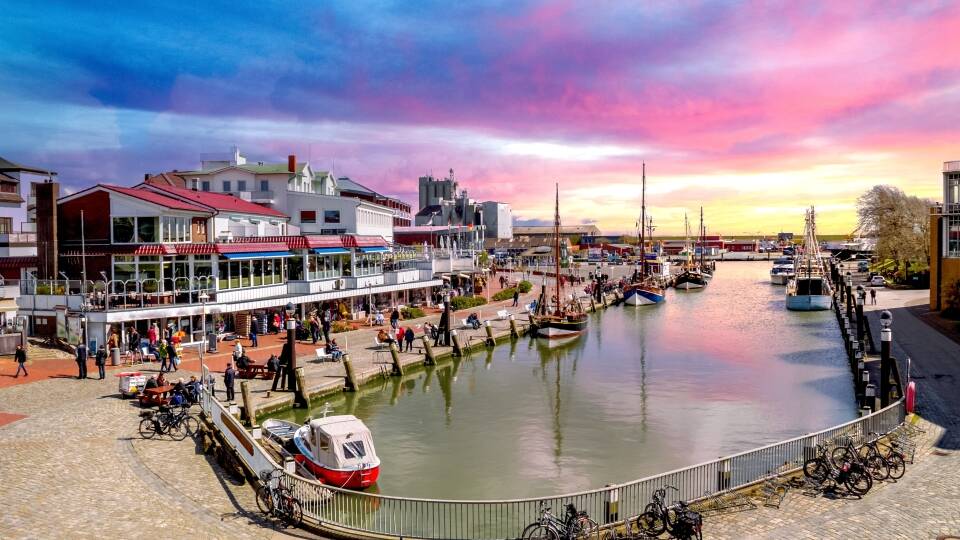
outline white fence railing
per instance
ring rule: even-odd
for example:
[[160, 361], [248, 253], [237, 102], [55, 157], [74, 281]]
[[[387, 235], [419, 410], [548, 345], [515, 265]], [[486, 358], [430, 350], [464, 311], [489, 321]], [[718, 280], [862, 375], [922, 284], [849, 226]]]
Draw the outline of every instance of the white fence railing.
[[[740, 488], [757, 482], [774, 473], [799, 469], [805, 460], [814, 456], [815, 446], [844, 436], [857, 444], [867, 441], [871, 432], [888, 433], [903, 422], [905, 411], [902, 399], [883, 410], [828, 429], [722, 458], [618, 485], [576, 493], [536, 498], [505, 500], [446, 500], [398, 497], [334, 488], [288, 473], [284, 481], [302, 502], [305, 519], [319, 525], [349, 531], [358, 537], [364, 534], [402, 538], [449, 539], [488, 539], [517, 538], [525, 526], [537, 518], [540, 503], [544, 502], [559, 511], [570, 502], [604, 525], [607, 502], [619, 501], [619, 513], [614, 522], [640, 514], [656, 489], [670, 484], [680, 491], [667, 491], [679, 500], [691, 500]], [[253, 472], [280, 467], [219, 401], [206, 394], [202, 403], [205, 412]]]

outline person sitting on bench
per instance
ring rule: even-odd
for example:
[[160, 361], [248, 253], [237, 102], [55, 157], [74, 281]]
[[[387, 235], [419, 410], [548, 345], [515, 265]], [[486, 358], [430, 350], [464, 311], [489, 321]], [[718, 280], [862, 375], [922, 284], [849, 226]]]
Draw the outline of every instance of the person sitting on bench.
[[339, 361], [343, 355], [343, 351], [339, 347], [337, 343], [335, 337], [327, 344], [326, 348], [326, 352], [331, 355], [332, 359], [335, 361]]
[[241, 354], [236, 361], [236, 367], [240, 370], [244, 370], [248, 369], [250, 365], [250, 361], [249, 357], [245, 354]]
[[267, 361], [266, 364], [267, 371], [272, 374], [277, 372], [279, 369], [279, 360], [276, 355], [272, 354]]
[[395, 342], [394, 338], [384, 329], [381, 329], [377, 335], [377, 341], [381, 344], [388, 345]]
[[479, 329], [481, 325], [480, 319], [476, 313], [470, 313], [466, 320], [467, 325], [468, 325], [475, 329]]

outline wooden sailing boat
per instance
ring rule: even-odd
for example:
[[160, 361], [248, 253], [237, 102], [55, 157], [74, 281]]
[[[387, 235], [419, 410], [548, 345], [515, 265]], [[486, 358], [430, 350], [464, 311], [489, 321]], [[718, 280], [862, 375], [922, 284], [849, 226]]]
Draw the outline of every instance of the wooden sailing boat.
[[703, 289], [706, 285], [707, 281], [701, 272], [699, 267], [694, 261], [694, 251], [690, 243], [690, 229], [689, 222], [685, 214], [685, 233], [686, 237], [685, 244], [686, 259], [683, 264], [682, 270], [675, 279], [674, 283], [674, 287], [679, 290], [686, 290]]
[[647, 218], [645, 210], [645, 163], [643, 163], [641, 206], [641, 216], [638, 229], [638, 239], [640, 247], [640, 266], [639, 271], [635, 273], [630, 284], [625, 287], [623, 295], [623, 302], [628, 305], [652, 305], [662, 303], [665, 299], [665, 291], [660, 282], [647, 272], [646, 239]]
[[554, 236], [555, 284], [556, 295], [551, 299], [547, 295], [547, 287], [544, 285], [534, 313], [530, 317], [531, 324], [536, 330], [537, 337], [554, 338], [574, 337], [581, 334], [586, 329], [587, 321], [587, 316], [580, 303], [575, 297], [565, 298], [563, 291], [563, 281], [561, 277], [561, 266], [559, 200], [559, 189], [557, 184], [556, 190]]

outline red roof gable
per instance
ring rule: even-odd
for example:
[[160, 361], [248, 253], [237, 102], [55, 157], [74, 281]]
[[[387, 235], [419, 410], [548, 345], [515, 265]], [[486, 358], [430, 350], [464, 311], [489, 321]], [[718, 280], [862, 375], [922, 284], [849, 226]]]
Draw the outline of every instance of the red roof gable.
[[147, 190], [151, 188], [164, 191], [172, 196], [207, 206], [221, 212], [231, 212], [285, 218], [289, 217], [283, 213], [227, 194], [192, 190], [168, 185], [151, 184], [150, 186], [142, 186], [137, 189]]
[[138, 199], [153, 204], [172, 209], [196, 212], [207, 214], [211, 213], [209, 209], [172, 197], [148, 190], [122, 187], [113, 185], [101, 184], [102, 187], [108, 190]]

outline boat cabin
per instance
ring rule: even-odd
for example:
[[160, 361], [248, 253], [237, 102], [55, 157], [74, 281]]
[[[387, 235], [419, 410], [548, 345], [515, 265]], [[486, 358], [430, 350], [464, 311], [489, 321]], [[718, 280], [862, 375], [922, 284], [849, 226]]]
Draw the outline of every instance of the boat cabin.
[[816, 296], [830, 294], [829, 289], [826, 285], [824, 279], [821, 277], [802, 277], [796, 279], [796, 295], [801, 296], [813, 295]]
[[371, 433], [362, 421], [351, 415], [339, 415], [312, 420], [309, 425], [310, 429], [309, 443], [313, 450], [316, 461], [334, 469], [353, 469], [365, 464], [378, 463]]

